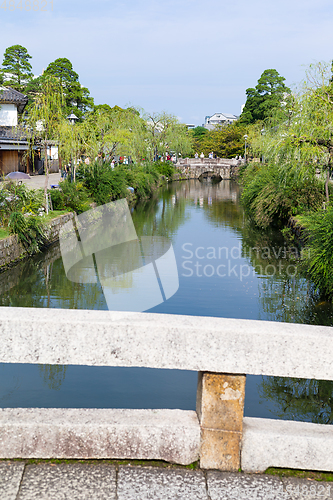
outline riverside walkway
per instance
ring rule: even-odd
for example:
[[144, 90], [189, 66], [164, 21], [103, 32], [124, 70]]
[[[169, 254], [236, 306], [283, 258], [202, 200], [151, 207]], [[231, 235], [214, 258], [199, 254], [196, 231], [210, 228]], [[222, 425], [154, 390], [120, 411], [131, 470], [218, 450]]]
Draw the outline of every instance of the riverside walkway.
[[[44, 188], [45, 184], [45, 175], [32, 175], [30, 179], [26, 179], [22, 180], [22, 183], [26, 185], [29, 189], [39, 189]], [[61, 177], [60, 173], [53, 173], [49, 174], [48, 184], [48, 188], [50, 189], [52, 185], [57, 184], [61, 181]]]
[[333, 483], [294, 478], [281, 478], [269, 475], [220, 472], [211, 470], [189, 470], [178, 467], [159, 467], [120, 465], [105, 463], [40, 463], [30, 464], [23, 461], [0, 461], [0, 496], [1, 500], [106, 500], [233, 500], [238, 499], [255, 500], [325, 500], [333, 498]]

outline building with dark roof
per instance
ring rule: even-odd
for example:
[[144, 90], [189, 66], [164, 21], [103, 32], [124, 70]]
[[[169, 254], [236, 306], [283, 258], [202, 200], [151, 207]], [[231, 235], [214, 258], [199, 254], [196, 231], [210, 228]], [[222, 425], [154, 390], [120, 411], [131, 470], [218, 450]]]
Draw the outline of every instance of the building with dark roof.
[[0, 174], [5, 175], [10, 172], [19, 170], [24, 172], [29, 170], [29, 158], [27, 153], [29, 149], [29, 145], [26, 133], [18, 128], [18, 113], [22, 113], [28, 101], [27, 96], [9, 87], [0, 87]]

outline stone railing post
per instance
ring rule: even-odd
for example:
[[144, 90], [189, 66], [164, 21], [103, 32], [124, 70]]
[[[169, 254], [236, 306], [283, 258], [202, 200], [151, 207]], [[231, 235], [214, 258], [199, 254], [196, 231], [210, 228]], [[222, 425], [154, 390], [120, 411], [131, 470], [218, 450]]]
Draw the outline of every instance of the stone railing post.
[[196, 407], [201, 429], [200, 467], [204, 469], [216, 469], [226, 471], [238, 471], [240, 467], [240, 453], [242, 437], [245, 388], [246, 375], [232, 375], [219, 373], [199, 372], [198, 379], [197, 400]]

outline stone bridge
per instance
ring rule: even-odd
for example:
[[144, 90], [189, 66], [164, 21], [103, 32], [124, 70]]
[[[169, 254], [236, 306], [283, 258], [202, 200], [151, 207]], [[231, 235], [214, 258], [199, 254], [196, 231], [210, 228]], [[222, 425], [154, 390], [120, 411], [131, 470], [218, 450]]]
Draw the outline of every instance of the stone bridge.
[[206, 158], [187, 158], [183, 159], [179, 159], [175, 166], [178, 168], [182, 174], [186, 174], [189, 178], [198, 179], [201, 177], [216, 177], [225, 180], [237, 177], [239, 167], [245, 160], [216, 158], [212, 159]]
[[0, 326], [0, 363], [60, 364], [69, 365], [141, 367], [199, 371], [196, 411], [162, 409], [154, 410], [128, 409], [32, 408], [0, 408], [0, 459], [29, 458], [161, 460], [186, 465], [199, 460], [201, 469], [217, 469], [237, 472], [240, 468], [246, 472], [264, 471], [269, 467], [333, 471], [333, 426], [303, 422], [243, 416], [246, 374], [325, 380], [333, 380], [333, 356], [332, 327], [238, 319], [107, 311], [1, 307]]

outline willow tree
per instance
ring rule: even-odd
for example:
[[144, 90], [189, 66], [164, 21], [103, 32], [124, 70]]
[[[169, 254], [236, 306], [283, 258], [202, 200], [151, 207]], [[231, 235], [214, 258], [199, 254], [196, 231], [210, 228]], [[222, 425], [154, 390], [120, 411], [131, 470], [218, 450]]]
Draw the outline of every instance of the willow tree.
[[159, 155], [163, 156], [168, 148], [169, 152], [174, 152], [177, 154], [188, 155], [193, 152], [193, 136], [189, 133], [185, 124], [181, 124], [175, 116], [163, 112], [161, 113], [155, 113], [146, 115], [146, 131], [147, 135], [145, 139], [149, 147], [149, 159], [157, 159]]
[[45, 208], [48, 214], [48, 198], [47, 191], [49, 175], [49, 167], [47, 153], [50, 141], [57, 141], [59, 137], [59, 130], [65, 119], [63, 115], [64, 107], [64, 100], [61, 87], [58, 79], [51, 76], [46, 76], [43, 80], [39, 89], [38, 93], [35, 94], [33, 102], [27, 110], [28, 116], [28, 123], [31, 129], [31, 148], [33, 148], [36, 142], [40, 142], [44, 152], [45, 164], [45, 184], [44, 188]]
[[58, 128], [59, 150], [60, 156], [65, 163], [72, 161], [73, 177], [74, 183], [76, 176], [76, 169], [79, 158], [87, 153], [87, 150], [85, 142], [85, 128], [83, 123], [72, 124], [66, 119], [59, 122]]
[[265, 123], [263, 133], [257, 136], [257, 147], [261, 152], [267, 162], [274, 166], [282, 186], [289, 184], [302, 185], [310, 180], [315, 183], [318, 171], [322, 173], [321, 178], [325, 180], [325, 189], [326, 201], [329, 202], [329, 192], [328, 185], [333, 163], [333, 85], [329, 79], [329, 65], [318, 64], [310, 67], [307, 74], [307, 78], [299, 93], [291, 96], [285, 104], [283, 119], [280, 114], [278, 120], [274, 117]]
[[105, 155], [111, 157], [115, 155], [123, 155], [132, 156], [135, 160], [139, 160], [145, 152], [146, 144], [144, 141], [145, 135], [144, 126], [145, 124], [141, 117], [139, 112], [133, 108], [123, 109], [117, 106], [112, 108], [108, 105], [104, 104], [95, 107], [94, 111], [88, 116], [82, 125], [83, 135], [82, 135], [87, 155], [94, 158], [98, 156], [101, 158]]

